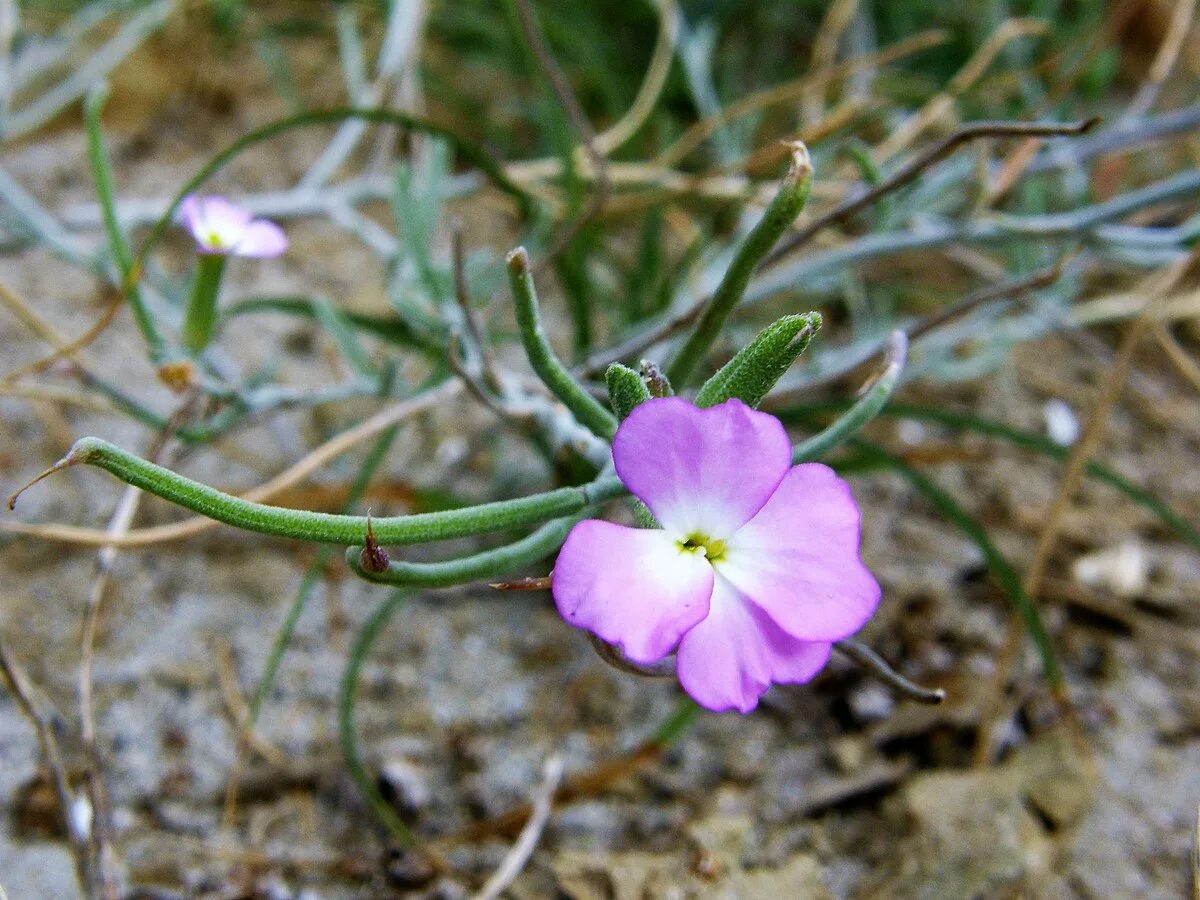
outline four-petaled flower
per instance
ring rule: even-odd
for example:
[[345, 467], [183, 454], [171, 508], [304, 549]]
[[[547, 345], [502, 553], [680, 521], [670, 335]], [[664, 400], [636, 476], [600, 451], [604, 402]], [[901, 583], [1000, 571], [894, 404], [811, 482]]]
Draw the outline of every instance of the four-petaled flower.
[[566, 620], [619, 647], [629, 660], [649, 665], [675, 652], [679, 682], [690, 696], [709, 710], [750, 712], [771, 683], [808, 682], [828, 661], [832, 643], [856, 632], [875, 611], [881, 588], [859, 557], [860, 513], [847, 484], [821, 463], [791, 465], [790, 442], [780, 421], [735, 399], [704, 410], [678, 397], [652, 399], [635, 408], [618, 429], [611, 447], [616, 470], [625, 486], [652, 511], [662, 529], [635, 529], [600, 520], [586, 520], [573, 527], [558, 556], [551, 585], [557, 608]]
[[277, 257], [287, 249], [288, 241], [282, 229], [271, 221], [253, 218], [252, 213], [219, 196], [200, 197], [190, 194], [180, 205], [180, 218], [196, 242], [199, 252], [206, 255], [237, 256], [257, 258]]

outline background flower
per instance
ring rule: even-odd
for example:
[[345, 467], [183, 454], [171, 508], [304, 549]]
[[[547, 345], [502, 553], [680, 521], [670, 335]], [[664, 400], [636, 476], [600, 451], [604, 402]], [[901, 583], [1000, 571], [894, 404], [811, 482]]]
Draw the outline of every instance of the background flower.
[[201, 197], [190, 195], [180, 205], [180, 218], [196, 242], [200, 253], [257, 258], [268, 258], [278, 256], [287, 250], [288, 242], [283, 230], [276, 224], [265, 219], [254, 219], [249, 211], [219, 196]]

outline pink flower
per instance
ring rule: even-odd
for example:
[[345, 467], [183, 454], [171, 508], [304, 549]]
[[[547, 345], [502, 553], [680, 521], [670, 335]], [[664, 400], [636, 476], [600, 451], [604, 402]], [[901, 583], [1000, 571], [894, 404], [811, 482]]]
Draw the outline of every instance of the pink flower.
[[860, 514], [847, 484], [821, 463], [791, 465], [790, 442], [780, 421], [735, 399], [703, 410], [678, 397], [650, 399], [634, 409], [617, 430], [612, 450], [617, 473], [627, 488], [651, 510], [662, 529], [634, 529], [599, 520], [586, 520], [573, 527], [558, 556], [551, 585], [559, 613], [568, 621], [619, 647], [631, 661], [649, 665], [676, 651], [677, 674], [684, 690], [708, 710], [749, 712], [772, 683], [806, 683], [827, 663], [832, 643], [856, 632], [875, 611], [881, 588], [859, 558]]
[[264, 219], [254, 219], [249, 211], [219, 196], [201, 197], [190, 195], [180, 205], [180, 218], [196, 242], [201, 254], [263, 258], [279, 256], [287, 249], [288, 241], [282, 229], [274, 223]]

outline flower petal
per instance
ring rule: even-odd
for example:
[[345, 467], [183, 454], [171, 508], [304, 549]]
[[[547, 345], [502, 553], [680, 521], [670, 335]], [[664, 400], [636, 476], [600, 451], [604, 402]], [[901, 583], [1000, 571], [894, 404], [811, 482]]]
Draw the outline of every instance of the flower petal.
[[256, 258], [266, 258], [278, 256], [285, 252], [288, 246], [288, 240], [282, 228], [269, 220], [258, 219], [251, 222], [246, 226], [241, 238], [231, 251], [238, 256]]
[[619, 645], [627, 658], [640, 663], [652, 663], [664, 657], [674, 648], [683, 634], [707, 615], [713, 580], [713, 570], [702, 555], [681, 551], [674, 540], [661, 530], [629, 528], [600, 520], [586, 520], [574, 526], [559, 553], [552, 578], [552, 591], [559, 613], [571, 624], [591, 631], [607, 642]]
[[220, 254], [229, 253], [242, 238], [252, 219], [251, 212], [219, 196], [199, 197], [192, 195], [184, 200], [180, 209], [181, 219], [203, 252]]
[[652, 399], [636, 407], [620, 426], [613, 440], [613, 457], [618, 475], [631, 492], [645, 503], [665, 529], [683, 538], [698, 533], [712, 539], [724, 539], [758, 512], [787, 472], [790, 461], [790, 443], [783, 426], [775, 417], [756, 411], [735, 399], [704, 410], [679, 397]]
[[709, 615], [682, 638], [677, 654], [677, 670], [680, 684], [690, 696], [703, 706], [717, 713], [734, 709], [746, 714], [754, 709], [759, 699], [772, 683], [801, 683], [809, 681], [824, 667], [830, 656], [831, 643], [799, 640], [785, 633], [760, 609], [739, 592], [735, 586], [718, 574], [715, 581]]
[[727, 542], [726, 556], [719, 565], [721, 573], [766, 612], [785, 632], [804, 640], [835, 641], [855, 633], [873, 613], [880, 599], [880, 587], [859, 556], [860, 514], [848, 484], [823, 464], [811, 463], [793, 467], [760, 511]]

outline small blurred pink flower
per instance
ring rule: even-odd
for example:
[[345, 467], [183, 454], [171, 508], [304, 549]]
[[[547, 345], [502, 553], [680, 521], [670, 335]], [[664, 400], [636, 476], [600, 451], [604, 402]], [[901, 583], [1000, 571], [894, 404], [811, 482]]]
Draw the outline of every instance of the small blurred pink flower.
[[678, 678], [686, 693], [709, 710], [750, 712], [771, 683], [807, 683], [828, 662], [832, 643], [856, 632], [875, 611], [881, 588], [859, 557], [860, 513], [847, 484], [824, 464], [791, 465], [790, 441], [778, 419], [733, 400], [704, 410], [679, 397], [652, 399], [635, 408], [619, 428], [613, 442], [613, 457], [620, 480], [653, 512], [662, 529], [634, 529], [599, 520], [586, 520], [573, 527], [558, 556], [551, 587], [560, 615], [617, 647], [632, 661], [650, 665], [676, 650]]
[[238, 256], [256, 258], [268, 258], [278, 256], [287, 250], [288, 242], [282, 229], [274, 223], [264, 219], [254, 219], [249, 211], [219, 196], [200, 197], [190, 194], [180, 205], [180, 218], [196, 242], [200, 253], [208, 255]]

